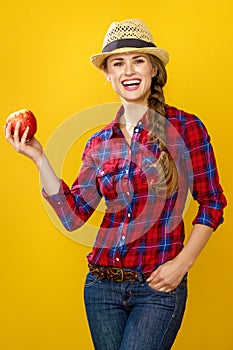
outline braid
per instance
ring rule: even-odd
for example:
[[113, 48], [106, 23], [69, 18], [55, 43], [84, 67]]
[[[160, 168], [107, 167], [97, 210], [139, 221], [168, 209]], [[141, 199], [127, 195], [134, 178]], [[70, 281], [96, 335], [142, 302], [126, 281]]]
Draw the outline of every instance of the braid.
[[160, 60], [157, 57], [149, 55], [153, 66], [157, 66], [158, 70], [156, 77], [152, 78], [151, 90], [151, 94], [148, 99], [148, 106], [150, 110], [148, 114], [148, 121], [149, 127], [148, 142], [153, 143], [157, 143], [158, 147], [160, 150], [160, 155], [156, 162], [151, 166], [156, 167], [158, 178], [155, 184], [152, 180], [150, 184], [150, 188], [157, 194], [166, 193], [168, 197], [173, 194], [177, 190], [178, 182], [178, 176], [176, 168], [174, 161], [168, 151], [166, 147], [166, 136], [165, 132], [166, 118], [166, 111], [165, 100], [163, 92], [163, 87], [166, 83], [167, 79], [167, 74], [164, 66]]

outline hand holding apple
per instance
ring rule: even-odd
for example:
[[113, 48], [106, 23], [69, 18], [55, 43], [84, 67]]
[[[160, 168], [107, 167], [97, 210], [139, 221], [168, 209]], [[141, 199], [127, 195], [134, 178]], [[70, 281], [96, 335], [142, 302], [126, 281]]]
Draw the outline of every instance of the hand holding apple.
[[11, 114], [7, 119], [4, 129], [6, 139], [18, 153], [24, 154], [26, 156], [30, 158], [35, 162], [38, 167], [42, 159], [43, 154], [43, 149], [41, 145], [35, 137], [33, 137], [37, 129], [37, 125], [35, 116], [32, 112], [26, 109], [23, 109], [18, 111]]
[[19, 133], [18, 132], [19, 139], [20, 141], [27, 127], [29, 127], [29, 130], [27, 136], [27, 141], [31, 140], [37, 130], [37, 123], [35, 115], [29, 110], [25, 109], [21, 109], [21, 110], [15, 112], [9, 115], [9, 116], [6, 121], [6, 128], [9, 123], [11, 123], [11, 133], [13, 137], [16, 126], [17, 122], [20, 122]]

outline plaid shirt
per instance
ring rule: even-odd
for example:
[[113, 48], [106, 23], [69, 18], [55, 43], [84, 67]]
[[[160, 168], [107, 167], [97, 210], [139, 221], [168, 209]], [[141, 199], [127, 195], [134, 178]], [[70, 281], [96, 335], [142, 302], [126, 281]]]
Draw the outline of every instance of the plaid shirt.
[[143, 116], [134, 129], [130, 145], [126, 142], [119, 125], [119, 119], [124, 111], [122, 106], [116, 116], [115, 120], [91, 137], [87, 143], [82, 158], [83, 164], [78, 176], [71, 188], [62, 180], [59, 193], [51, 196], [46, 195], [43, 189], [43, 195], [51, 205], [67, 230], [72, 231], [83, 225], [93, 213], [103, 196], [107, 207], [92, 250], [88, 257], [88, 261], [102, 266], [112, 266], [131, 269], [143, 272], [151, 272], [161, 264], [174, 258], [182, 249], [184, 238], [184, 227], [182, 215], [187, 197], [188, 190], [190, 190], [194, 199], [199, 202], [199, 210], [192, 224], [201, 224], [212, 227], [214, 231], [223, 220], [223, 209], [227, 203], [220, 185], [213, 151], [208, 134], [204, 125], [197, 117], [167, 105], [165, 131], [166, 129], [166, 146], [176, 165], [179, 176], [177, 192], [168, 197], [164, 194], [157, 194], [152, 190], [150, 183], [157, 180], [158, 170], [154, 165], [161, 152], [157, 144], [148, 142], [147, 118]]

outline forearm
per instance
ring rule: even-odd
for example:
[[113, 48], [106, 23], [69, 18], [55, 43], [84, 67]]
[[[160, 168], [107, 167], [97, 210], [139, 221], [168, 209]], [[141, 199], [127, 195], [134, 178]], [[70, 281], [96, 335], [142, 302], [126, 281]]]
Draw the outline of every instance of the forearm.
[[13, 136], [10, 128], [12, 128], [10, 122], [5, 128], [5, 137], [16, 151], [24, 155], [32, 160], [38, 168], [43, 186], [47, 194], [50, 195], [56, 194], [59, 190], [60, 186], [60, 181], [57, 177], [50, 164], [47, 158], [43, 152], [43, 149], [41, 145], [35, 137], [31, 138], [29, 142], [27, 142], [27, 136], [29, 131], [29, 127], [27, 127], [20, 140], [19, 134], [20, 122], [18, 122], [15, 128]]
[[56, 175], [49, 162], [45, 154], [43, 153], [39, 159], [35, 161], [35, 163], [39, 171], [40, 176], [42, 184], [43, 187], [47, 195], [51, 196], [52, 195], [58, 193], [60, 186], [60, 181], [59, 179]]
[[209, 227], [204, 225], [196, 224], [193, 228], [189, 238], [186, 244], [180, 253], [174, 259], [167, 262], [158, 267], [151, 275], [147, 280], [152, 287], [161, 291], [169, 291], [175, 289], [181, 281], [183, 277], [193, 265], [196, 259], [205, 246], [209, 239], [212, 233], [213, 229]]
[[184, 267], [187, 271], [191, 268], [198, 256], [201, 252], [205, 246], [209, 239], [213, 231], [214, 230], [210, 227], [206, 226], [206, 225], [205, 225], [198, 224], [194, 225], [191, 233], [183, 249], [176, 258], [177, 262], [180, 262]]

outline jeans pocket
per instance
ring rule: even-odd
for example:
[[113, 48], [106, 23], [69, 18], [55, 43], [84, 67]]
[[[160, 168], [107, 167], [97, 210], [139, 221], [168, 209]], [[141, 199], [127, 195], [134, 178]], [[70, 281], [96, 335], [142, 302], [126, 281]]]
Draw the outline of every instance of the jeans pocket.
[[175, 289], [168, 292], [161, 291], [157, 290], [149, 285], [149, 283], [147, 282], [144, 283], [148, 290], [153, 291], [155, 293], [163, 295], [175, 295], [177, 292], [182, 291], [186, 291], [187, 294], [187, 275], [189, 274], [185, 274], [180, 283]]
[[98, 284], [99, 278], [94, 276], [93, 276], [91, 272], [89, 272], [86, 277], [85, 283], [84, 286], [86, 288], [90, 287], [96, 284], [97, 282]]
[[168, 292], [156, 290], [156, 289], [150, 286], [148, 282], [145, 282], [145, 285], [149, 291], [159, 295], [166, 296], [173, 295], [175, 294], [175, 290], [170, 291]]

